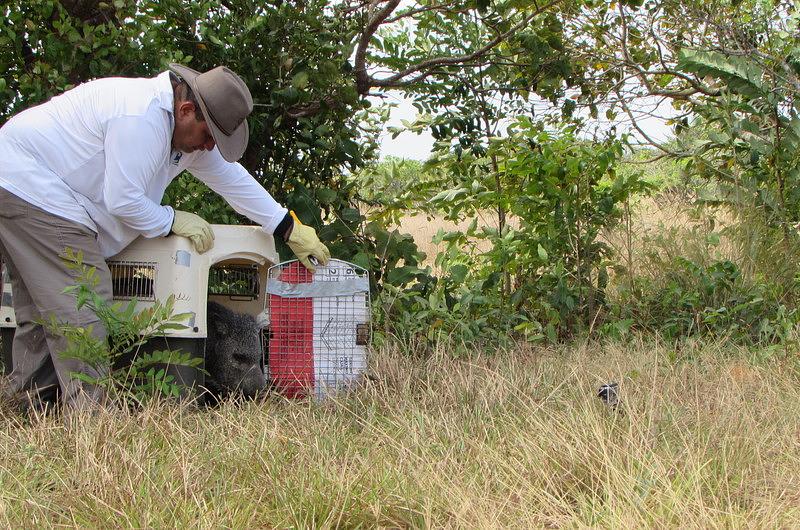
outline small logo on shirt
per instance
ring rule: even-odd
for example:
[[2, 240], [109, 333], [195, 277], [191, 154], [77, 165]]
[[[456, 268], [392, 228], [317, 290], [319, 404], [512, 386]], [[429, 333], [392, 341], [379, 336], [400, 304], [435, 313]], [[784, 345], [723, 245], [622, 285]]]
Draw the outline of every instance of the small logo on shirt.
[[172, 165], [176, 165], [177, 166], [179, 162], [182, 157], [183, 153], [179, 151], [174, 155], [172, 162]]

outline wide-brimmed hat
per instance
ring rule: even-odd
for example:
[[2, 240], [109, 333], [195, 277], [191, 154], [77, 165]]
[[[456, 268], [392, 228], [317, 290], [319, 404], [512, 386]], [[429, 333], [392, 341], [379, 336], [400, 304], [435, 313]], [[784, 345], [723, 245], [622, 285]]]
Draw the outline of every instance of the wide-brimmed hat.
[[223, 158], [231, 163], [240, 159], [246, 149], [249, 138], [249, 129], [246, 119], [253, 109], [252, 97], [245, 83], [235, 72], [224, 66], [220, 66], [203, 73], [179, 64], [171, 63], [169, 69], [185, 80], [194, 93], [216, 144]]

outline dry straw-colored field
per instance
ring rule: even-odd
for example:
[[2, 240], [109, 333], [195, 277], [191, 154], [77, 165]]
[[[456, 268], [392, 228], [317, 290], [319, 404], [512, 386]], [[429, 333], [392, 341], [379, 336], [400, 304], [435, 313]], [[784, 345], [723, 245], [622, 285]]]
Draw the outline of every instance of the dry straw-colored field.
[[[619, 261], [638, 273], [648, 273], [641, 269], [641, 259], [646, 249], [653, 251], [653, 239], [666, 234], [668, 242], [674, 244], [676, 254], [684, 253], [687, 257], [698, 258], [692, 255], [699, 250], [692, 247], [703, 241], [708, 234], [731, 224], [733, 220], [731, 213], [721, 210], [706, 210], [699, 213], [683, 198], [665, 194], [657, 198], [645, 198], [631, 205], [630, 219], [624, 218], [614, 227], [601, 233], [600, 238], [612, 248]], [[426, 253], [426, 264], [432, 265], [437, 254], [446, 248], [446, 243], [436, 245], [431, 241], [438, 231], [466, 230], [473, 219], [467, 219], [459, 223], [450, 222], [439, 217], [415, 214], [404, 217], [398, 227], [402, 233], [407, 233], [413, 236], [420, 250]], [[722, 244], [713, 249], [713, 253], [739, 261], [750, 259], [745, 249], [731, 248], [729, 240], [722, 238]], [[497, 215], [488, 212], [477, 217], [478, 227], [485, 226], [497, 228]], [[474, 251], [488, 250], [489, 245], [484, 241], [477, 244]], [[508, 222], [513, 227], [516, 223], [515, 218], [510, 218]], [[709, 223], [710, 218], [714, 220], [713, 225]], [[669, 247], [660, 249], [670, 251]], [[708, 252], [705, 247], [701, 252]]]
[[[675, 528], [708, 527], [788, 528], [800, 526], [800, 384], [797, 357], [780, 355], [766, 363], [750, 353], [712, 345], [688, 345], [679, 351], [661, 343], [634, 340], [626, 344], [588, 344], [554, 349], [538, 347], [454, 359], [443, 349], [427, 360], [413, 360], [393, 348], [376, 352], [373, 371], [377, 381], [340, 400], [324, 403], [287, 402], [279, 399], [203, 411], [167, 405], [154, 406], [141, 413], [62, 419], [52, 417], [24, 421], [7, 414], [0, 416], [0, 525], [11, 528], [70, 527], [312, 528], [395, 527], [504, 528], [567, 527]], [[596, 396], [598, 386], [609, 381], [620, 382], [620, 410], [609, 409]]]
[[[471, 220], [464, 221], [459, 223], [454, 223], [435, 217], [429, 217], [423, 214], [416, 214], [404, 217], [401, 222], [399, 228], [401, 232], [411, 234], [414, 238], [420, 250], [426, 254], [428, 263], [432, 263], [437, 253], [445, 249], [447, 243], [436, 245], [431, 241], [440, 229], [446, 231], [458, 230], [465, 231], [471, 223]], [[492, 226], [494, 223], [489, 216], [478, 219], [481, 226]]]

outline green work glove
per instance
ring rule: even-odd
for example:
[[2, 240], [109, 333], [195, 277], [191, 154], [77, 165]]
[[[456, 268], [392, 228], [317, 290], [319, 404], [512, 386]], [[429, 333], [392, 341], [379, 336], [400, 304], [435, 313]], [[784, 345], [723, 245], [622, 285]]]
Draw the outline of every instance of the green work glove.
[[173, 224], [171, 230], [172, 233], [189, 238], [198, 252], [203, 253], [213, 247], [214, 237], [210, 224], [200, 217], [192, 213], [178, 210], [175, 210]]
[[330, 253], [328, 249], [319, 239], [314, 229], [302, 224], [293, 211], [290, 214], [294, 221], [287, 243], [298, 259], [309, 271], [314, 272], [315, 268], [309, 259], [309, 256], [313, 256], [317, 261], [323, 265], [327, 265], [330, 258]]

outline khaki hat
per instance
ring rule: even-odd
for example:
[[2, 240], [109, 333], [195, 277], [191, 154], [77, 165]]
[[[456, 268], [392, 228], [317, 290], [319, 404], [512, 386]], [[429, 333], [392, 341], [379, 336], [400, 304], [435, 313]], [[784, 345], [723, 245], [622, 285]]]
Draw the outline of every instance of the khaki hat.
[[236, 73], [224, 66], [220, 66], [203, 73], [179, 64], [171, 63], [168, 68], [188, 83], [195, 95], [218, 149], [225, 160], [235, 162], [241, 158], [247, 146], [249, 138], [249, 129], [246, 119], [253, 109], [252, 97], [245, 83]]

